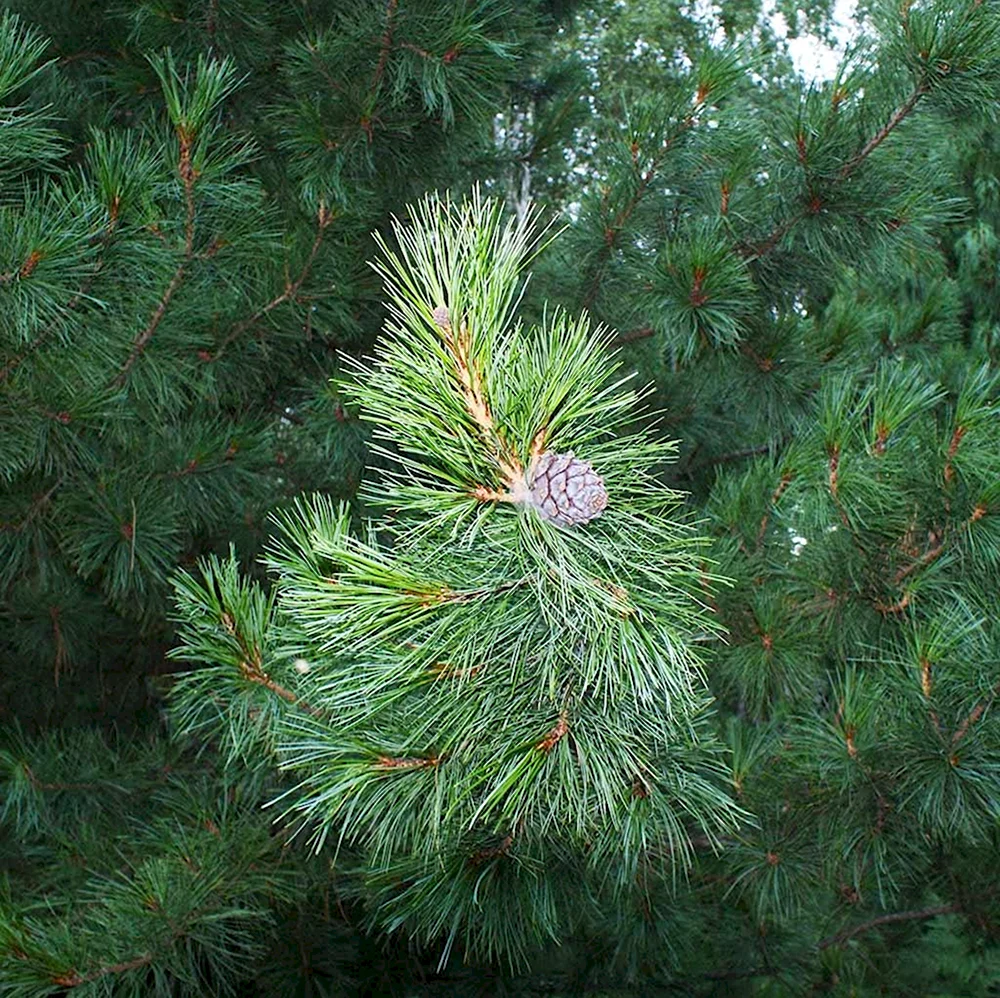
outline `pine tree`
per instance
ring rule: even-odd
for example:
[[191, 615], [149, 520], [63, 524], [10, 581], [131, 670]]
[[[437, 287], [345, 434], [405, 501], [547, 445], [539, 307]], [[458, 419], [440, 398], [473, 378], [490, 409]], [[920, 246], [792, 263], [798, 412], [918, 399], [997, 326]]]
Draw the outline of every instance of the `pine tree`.
[[715, 605], [728, 640], [705, 647], [709, 678], [726, 726], [736, 800], [758, 817], [718, 855], [701, 859], [702, 882], [728, 885], [712, 897], [722, 933], [697, 935], [699, 949], [663, 972], [775, 981], [780, 993], [801, 993], [816, 984], [846, 993], [925, 993], [935, 956], [916, 947], [927, 920], [958, 914], [952, 951], [964, 954], [966, 983], [996, 981], [995, 920], [997, 852], [996, 632], [998, 432], [992, 213], [997, 165], [990, 138], [998, 86], [998, 9], [988, 4], [908, 4], [874, 8], [870, 28], [833, 81], [799, 88], [775, 65], [782, 87], [748, 88], [718, 53], [677, 72], [667, 94], [617, 88], [620, 63], [594, 70], [608, 109], [596, 115], [576, 225], [545, 289], [617, 328], [627, 363], [656, 378], [670, 433], [684, 442], [667, 481], [692, 491], [709, 522], [717, 570], [735, 583], [718, 591]]
[[251, 0], [133, 5], [117, 14], [105, 3], [79, 3], [75, 18], [95, 24], [92, 35], [67, 22], [61, 2], [23, 5], [24, 15], [58, 32], [53, 43], [15, 14], [5, 13], [0, 31], [0, 85], [5, 117], [0, 216], [0, 590], [3, 600], [0, 648], [20, 664], [4, 677], [5, 700], [37, 703], [35, 719], [125, 717], [150, 703], [143, 675], [160, 670], [171, 635], [166, 620], [168, 577], [178, 564], [235, 541], [248, 561], [264, 537], [267, 510], [308, 488], [348, 497], [357, 487], [365, 436], [353, 414], [328, 390], [339, 352], [368, 344], [380, 324], [377, 282], [367, 275], [368, 233], [428, 187], [465, 184], [468, 161], [482, 160], [494, 106], [501, 106], [520, 46], [530, 41], [533, 15], [497, 5], [434, 2], [399, 4], [312, 3], [301, 12]]
[[[161, 122], [146, 150], [161, 163], [157, 198], [172, 192], [172, 256], [156, 256], [147, 319], [183, 258], [186, 214], [179, 139], [147, 96], [156, 71], [136, 49], [174, 46], [158, 64], [166, 82], [207, 80], [220, 64], [204, 58], [210, 10], [243, 11], [207, 45], [249, 76], [216, 120], [232, 156], [236, 132], [263, 138], [257, 159], [234, 172], [261, 191], [306, 260], [312, 243], [308, 172], [342, 214], [337, 267], [351, 266], [353, 306], [316, 325], [368, 354], [383, 282], [391, 313], [370, 361], [341, 363], [326, 346], [312, 376], [264, 346], [295, 338], [304, 302], [282, 301], [232, 343], [226, 399], [269, 400], [290, 469], [267, 479], [279, 497], [324, 488], [283, 508], [259, 566], [230, 510], [184, 548], [189, 570], [176, 581], [180, 657], [196, 665], [169, 692], [171, 742], [65, 734], [4, 744], [0, 831], [10, 887], [0, 903], [0, 981], [12, 993], [494, 993], [987, 995], [998, 978], [996, 631], [998, 467], [994, 119], [1000, 80], [1000, 9], [994, 0], [872, 4], [862, 37], [834, 81], [803, 87], [749, 5], [723, 4], [723, 44], [701, 24], [655, 5], [591, 4], [522, 69], [492, 128], [493, 151], [441, 142], [435, 115], [411, 133], [419, 171], [348, 142], [332, 173], [322, 151], [344, 103], [303, 108], [316, 40], [307, 34], [280, 112], [264, 114], [265, 70], [289, 24], [265, 5], [176, 5], [185, 29], [162, 33], [164, 6], [137, 4], [97, 75], [93, 54], [35, 75], [4, 152], [6, 218], [28, 219], [27, 198], [76, 191], [39, 102], [89, 109], [79, 120], [114, 133], [122, 121]], [[414, 10], [404, 3], [365, 10], [367, 27], [328, 36], [325, 67], [355, 94], [378, 68], [389, 13]], [[275, 289], [249, 302], [225, 283], [185, 314], [224, 335], [283, 290], [281, 269], [249, 247], [244, 265]], [[375, 429], [364, 490], [332, 488], [320, 471], [344, 424]], [[21, 586], [16, 662], [39, 636], [95, 634], [97, 616], [49, 610]], [[391, 34], [392, 72], [419, 72], [425, 51], [451, 52], [439, 28], [422, 37]], [[477, 173], [511, 208], [446, 196], [403, 211], [428, 187], [457, 189]], [[0, 290], [24, 295], [44, 266], [19, 242]], [[552, 244], [530, 236], [530, 195], [570, 225]], [[121, 279], [98, 296], [103, 317], [141, 294], [142, 283]], [[24, 330], [45, 300], [20, 297], [2, 328]], [[40, 366], [37, 399], [58, 398], [55, 366]], [[385, 91], [425, 110], [419, 86]], [[562, 501], [574, 476], [592, 504]], [[4, 445], [24, 434], [12, 402]], [[113, 202], [95, 200], [93, 239]], [[105, 86], [120, 100], [93, 121]], [[143, 466], [122, 446], [119, 475]], [[453, 97], [458, 133], [471, 110]], [[253, 527], [275, 499], [259, 493]], [[381, 138], [398, 149], [394, 116]]]

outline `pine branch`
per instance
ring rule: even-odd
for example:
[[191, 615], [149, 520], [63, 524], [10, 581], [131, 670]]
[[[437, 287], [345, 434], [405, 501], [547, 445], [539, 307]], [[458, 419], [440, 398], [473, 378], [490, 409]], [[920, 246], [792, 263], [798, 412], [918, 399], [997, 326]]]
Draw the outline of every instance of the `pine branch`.
[[68, 657], [65, 641], [60, 620], [60, 611], [58, 606], [53, 605], [48, 608], [53, 632], [53, 639], [55, 643], [55, 654], [53, 666], [54, 672], [54, 687], [58, 689], [61, 672], [67, 663]]
[[829, 451], [828, 480], [829, 491], [843, 524], [851, 531], [850, 522], [839, 496], [839, 478], [840, 448], [839, 444], [834, 444]]
[[376, 92], [382, 80], [391, 50], [395, 15], [398, 7], [398, 0], [387, 0], [386, 11], [386, 25], [382, 37], [379, 58], [373, 78], [371, 90]]
[[903, 103], [893, 113], [885, 125], [881, 128], [871, 137], [857, 154], [844, 164], [838, 175], [839, 180], [846, 180], [856, 168], [863, 163], [914, 110], [922, 97], [928, 92], [927, 86], [921, 82], [912, 92]]
[[[0, 370], [0, 383], [5, 382], [24, 360], [42, 346], [64, 321], [68, 313], [76, 309], [82, 301], [88, 298], [89, 291], [103, 266], [104, 260], [103, 254], [96, 261], [90, 276], [66, 304], [62, 312], [25, 347], [21, 352], [10, 359]], [[114, 232], [117, 222], [116, 214], [112, 213], [105, 231], [97, 238], [106, 248]]]
[[239, 336], [280, 305], [294, 298], [307, 278], [321, 246], [327, 228], [333, 220], [333, 213], [328, 210], [325, 205], [321, 204], [318, 211], [316, 233], [309, 253], [304, 264], [295, 280], [286, 282], [283, 292], [259, 309], [247, 319], [236, 324], [225, 337], [213, 355], [209, 357], [210, 362], [218, 361], [225, 351]]
[[647, 325], [636, 329], [629, 332], [617, 335], [613, 345], [616, 346], [624, 345], [654, 336], [657, 331], [652, 327]]
[[395, 757], [380, 755], [377, 761], [377, 768], [385, 770], [406, 770], [432, 768], [440, 764], [441, 758], [436, 755], [425, 757]]
[[[889, 136], [913, 112], [920, 100], [928, 91], [927, 86], [921, 83], [893, 113], [885, 124], [875, 133], [855, 155], [842, 166], [837, 176], [837, 183], [846, 180]], [[770, 253], [795, 226], [806, 217], [806, 213], [800, 212], [776, 226], [768, 236], [754, 246], [742, 244], [735, 249], [739, 255], [749, 259], [758, 259]]]
[[149, 965], [154, 959], [152, 954], [147, 953], [135, 958], [115, 964], [101, 966], [92, 971], [81, 975], [77, 970], [71, 970], [52, 978], [52, 983], [64, 987], [77, 987], [84, 984], [91, 983], [105, 976], [123, 973]]
[[35, 499], [24, 518], [18, 523], [0, 521], [0, 531], [17, 532], [23, 531], [41, 511], [64, 482], [64, 476], [60, 476], [54, 484], [43, 494]]
[[834, 946], [839, 946], [855, 937], [882, 925], [899, 923], [907, 921], [930, 919], [941, 915], [957, 913], [962, 910], [960, 905], [956, 904], [934, 906], [917, 910], [893, 913], [880, 916], [822, 939], [816, 946], [821, 950]]
[[[47, 791], [91, 791], [102, 789], [101, 785], [90, 783], [78, 783], [46, 782], [39, 779], [29, 764], [25, 762], [20, 766], [31, 784], [35, 789]], [[123, 788], [108, 784], [113, 789], [123, 790]]]
[[[931, 535], [933, 542], [931, 547], [918, 559], [897, 571], [894, 581], [898, 584], [913, 572], [930, 564], [937, 560], [946, 550], [945, 532], [934, 531]], [[960, 534], [988, 513], [988, 508], [982, 504], [977, 504], [967, 519], [960, 524], [957, 529]]]
[[932, 563], [944, 553], [945, 545], [943, 540], [939, 540], [919, 558], [910, 564], [897, 571], [894, 581], [897, 585], [913, 572]]
[[[36, 336], [21, 352], [10, 359], [0, 370], [0, 383], [4, 383], [24, 360], [44, 344], [53, 331], [58, 327], [58, 321], [52, 323]], [[74, 308], [81, 296], [75, 296], [66, 306], [67, 310]]]
[[699, 90], [689, 112], [675, 133], [662, 142], [661, 146], [645, 171], [640, 174], [639, 183], [632, 195], [606, 227], [604, 233], [604, 240], [593, 267], [594, 275], [583, 303], [584, 309], [590, 309], [597, 296], [607, 262], [615, 246], [618, 237], [638, 207], [667, 154], [681, 137], [696, 123], [698, 113], [704, 108], [707, 95]]
[[[525, 487], [523, 466], [497, 427], [491, 411], [484, 380], [471, 355], [471, 337], [467, 326], [463, 322], [456, 334], [446, 309], [440, 308], [434, 312], [434, 320], [441, 333], [442, 339], [455, 364], [466, 406], [471, 417], [478, 427], [484, 440], [495, 458], [506, 481], [508, 492], [500, 492], [481, 486], [473, 490], [473, 495], [483, 501], [518, 502]], [[533, 453], [541, 453], [544, 443], [544, 432], [536, 435]]]
[[183, 257], [146, 326], [135, 339], [132, 349], [120, 372], [109, 385], [113, 387], [124, 386], [130, 371], [148, 345], [166, 313], [172, 298], [182, 283], [194, 255], [195, 213], [194, 187], [196, 176], [191, 160], [192, 137], [184, 128], [178, 128], [177, 132], [180, 144], [178, 170], [184, 188], [185, 208], [185, 235]]
[[780, 242], [788, 232], [805, 217], [804, 213], [799, 213], [777, 225], [765, 239], [756, 245], [738, 244], [735, 251], [746, 259], [759, 259], [771, 252]]
[[957, 729], [952, 739], [952, 745], [955, 746], [965, 737], [970, 727], [976, 723], [982, 716], [988, 706], [1000, 692], [1000, 682], [998, 682], [990, 692], [989, 696], [983, 700], [981, 700], [963, 720]]
[[264, 669], [260, 648], [255, 645], [251, 647], [236, 627], [233, 619], [228, 612], [223, 612], [221, 620], [226, 631], [237, 640], [243, 655], [240, 664], [240, 671], [244, 678], [269, 690], [287, 702], [317, 718], [326, 717], [325, 712], [309, 704], [275, 681]]
[[210, 39], [210, 49], [214, 44], [217, 28], [218, 16], [219, 12], [218, 5], [218, 0], [209, 0], [209, 8], [205, 30]]
[[910, 604], [911, 597], [909, 592], [904, 592], [903, 596], [895, 603], [888, 604], [880, 600], [875, 600], [874, 605], [876, 609], [885, 616], [903, 612]]
[[535, 746], [536, 750], [546, 754], [550, 753], [555, 747], [569, 731], [569, 727], [566, 712], [562, 711], [557, 722]]
[[762, 518], [759, 527], [755, 546], [759, 549], [763, 541], [769, 522], [772, 511], [787, 489], [794, 476], [791, 471], [786, 470], [783, 474], [779, 483], [772, 494], [768, 510]]
[[961, 441], [968, 429], [963, 426], [957, 426], [950, 441], [947, 454], [947, 461], [944, 470], [944, 479], [946, 483], [951, 481], [954, 473], [953, 466], [953, 461], [959, 447]]

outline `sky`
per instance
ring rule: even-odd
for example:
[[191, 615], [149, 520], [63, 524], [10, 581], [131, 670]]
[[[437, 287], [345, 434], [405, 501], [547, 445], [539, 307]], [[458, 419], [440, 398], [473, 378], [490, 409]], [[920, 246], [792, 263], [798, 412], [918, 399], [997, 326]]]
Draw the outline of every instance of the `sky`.
[[[844, 50], [857, 31], [853, 16], [857, 6], [857, 0], [835, 0], [833, 18], [834, 24], [832, 32], [838, 43], [831, 47], [808, 35], [787, 39], [789, 53], [797, 69], [808, 82], [819, 82], [833, 78]], [[693, 0], [692, 7], [697, 16], [707, 25], [715, 25], [714, 41], [721, 45], [725, 38], [715, 0]], [[787, 35], [787, 22], [783, 15], [775, 10], [775, 0], [767, 0], [764, 15], [779, 38]]]
[[[819, 82], [833, 77], [845, 48], [855, 33], [853, 15], [857, 5], [856, 0], [836, 0], [834, 11], [834, 18], [836, 25], [834, 33], [838, 40], [838, 47], [831, 48], [811, 37], [805, 36], [787, 40], [789, 52], [798, 70], [807, 80]], [[783, 16], [773, 12], [770, 19], [778, 34], [782, 33], [780, 29], [786, 27]]]

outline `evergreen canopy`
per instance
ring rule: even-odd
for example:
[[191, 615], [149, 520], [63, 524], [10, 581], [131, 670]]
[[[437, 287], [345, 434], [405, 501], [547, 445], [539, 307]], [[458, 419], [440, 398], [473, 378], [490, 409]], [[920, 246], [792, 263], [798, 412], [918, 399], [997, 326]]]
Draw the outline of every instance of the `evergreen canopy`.
[[[277, 5], [251, 0], [75, 5], [37, 1], [0, 25], [0, 232], [0, 646], [7, 727], [0, 750], [0, 993], [41, 994], [741, 994], [989, 994], [997, 979], [1000, 642], [994, 620], [1000, 578], [996, 103], [1000, 88], [1000, 7], [995, 0], [873, 4], [836, 79], [803, 85], [755, 3], [723, 3], [720, 33], [671, 4], [545, 5], [548, 21], [499, 5], [435, 0]], [[197, 668], [169, 682], [145, 682], [182, 658]], [[576, 517], [567, 527], [545, 505], [555, 494]], [[538, 230], [532, 199], [566, 231]], [[826, 3], [787, 20], [823, 26]]]

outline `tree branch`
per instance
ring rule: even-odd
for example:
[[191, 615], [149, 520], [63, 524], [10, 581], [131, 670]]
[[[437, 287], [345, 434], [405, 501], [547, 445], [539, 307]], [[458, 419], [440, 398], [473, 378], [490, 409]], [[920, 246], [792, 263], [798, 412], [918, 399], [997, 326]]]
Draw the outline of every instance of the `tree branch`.
[[250, 646], [238, 630], [232, 617], [228, 612], [223, 612], [221, 621], [226, 631], [237, 640], [243, 655], [240, 665], [240, 673], [250, 682], [261, 685], [289, 703], [317, 718], [321, 718], [326, 716], [322, 710], [312, 706], [272, 679], [263, 668], [261, 651], [256, 645]]
[[656, 333], [652, 327], [647, 325], [623, 334], [619, 334], [615, 339], [613, 346], [624, 345], [633, 342], [652, 337]]
[[0, 520], [0, 531], [20, 532], [25, 529], [34, 518], [48, 502], [52, 496], [63, 484], [64, 476], [60, 476], [54, 484], [43, 494], [35, 499], [22, 520], [16, 523], [6, 523]]
[[[471, 335], [467, 323], [462, 321], [456, 331], [446, 306], [439, 306], [434, 310], [433, 318], [446, 348], [453, 359], [463, 398], [470, 417], [477, 426], [484, 441], [491, 450], [509, 491], [505, 493], [481, 486], [471, 493], [482, 501], [520, 501], [520, 495], [525, 486], [524, 481], [525, 470], [516, 454], [504, 438], [494, 420], [482, 375], [472, 355]], [[540, 445], [543, 438], [536, 436], [536, 442]]]
[[[34, 788], [38, 790], [53, 791], [92, 791], [101, 789], [100, 785], [92, 783], [77, 783], [79, 784], [57, 782], [51, 783], [40, 780], [28, 763], [22, 762], [21, 768]], [[107, 784], [113, 789], [121, 789], [111, 784]]]
[[182, 282], [193, 257], [195, 226], [195, 211], [194, 186], [196, 175], [191, 159], [192, 136], [183, 128], [177, 128], [180, 147], [178, 170], [184, 188], [185, 208], [185, 236], [183, 257], [147, 324], [135, 339], [130, 353], [118, 374], [111, 382], [111, 387], [121, 387], [125, 382], [131, 369], [142, 354], [155, 333], [164, 316], [175, 293]]
[[110, 974], [117, 974], [140, 968], [151, 963], [154, 955], [147, 953], [133, 959], [115, 964], [102, 966], [84, 975], [72, 970], [52, 978], [53, 983], [62, 987], [75, 987], [95, 981]]
[[941, 541], [924, 553], [921, 557], [910, 564], [902, 568], [897, 572], [894, 580], [897, 585], [900, 582], [913, 572], [920, 568], [930, 564], [943, 554], [945, 547], [944, 542]]
[[952, 742], [953, 747], [958, 744], [967, 733], [970, 727], [976, 723], [981, 717], [989, 705], [1000, 692], [1000, 681], [993, 688], [988, 696], [977, 704], [963, 720], [953, 735]]
[[741, 244], [736, 247], [736, 253], [746, 259], [758, 259], [770, 253], [787, 233], [803, 218], [803, 214], [799, 213], [776, 226], [768, 236], [761, 242], [754, 245]]
[[[845, 181], [888, 137], [912, 112], [920, 100], [927, 92], [926, 86], [921, 83], [893, 113], [888, 120], [865, 144], [855, 155], [842, 166], [836, 178], [837, 182]], [[776, 226], [768, 236], [755, 245], [742, 245], [737, 247], [737, 253], [747, 259], [757, 259], [770, 253], [788, 232], [806, 216], [801, 212]]]
[[756, 547], [759, 549], [763, 541], [770, 519], [771, 513], [787, 489], [794, 476], [791, 471], [787, 470], [783, 473], [778, 485], [773, 492], [770, 501], [769, 508], [762, 517], [759, 526], [756, 541]]
[[209, 359], [211, 363], [217, 361], [231, 344], [243, 333], [271, 311], [294, 297], [308, 276], [322, 243], [325, 231], [333, 219], [333, 214], [322, 204], [318, 210], [317, 231], [311, 248], [303, 267], [294, 281], [287, 282], [284, 291], [258, 310], [248, 318], [236, 324], [225, 337], [213, 355]]
[[392, 45], [393, 23], [399, 0], [387, 0], [386, 9], [386, 26], [382, 36], [379, 57], [375, 72], [373, 77], [371, 90], [375, 91], [381, 82], [388, 60]]
[[927, 86], [921, 83], [893, 113], [885, 125], [874, 134], [856, 155], [843, 166], [838, 175], [839, 180], [847, 179], [856, 168], [867, 159], [904, 120], [910, 115], [920, 100], [927, 92]]
[[840, 931], [821, 940], [817, 945], [820, 950], [835, 946], [839, 946], [855, 937], [882, 925], [899, 923], [907, 921], [930, 919], [941, 915], [961, 912], [960, 904], [951, 904], [931, 907], [922, 909], [888, 914], [877, 917], [868, 921]]
[[[605, 266], [615, 245], [617, 238], [637, 208], [667, 154], [673, 147], [680, 137], [692, 128], [696, 122], [698, 113], [705, 107], [706, 94], [699, 91], [689, 112], [675, 133], [663, 141], [661, 147], [653, 157], [648, 168], [640, 174], [638, 186], [633, 194], [606, 227], [604, 243], [593, 266], [594, 276], [583, 302], [583, 308], [590, 308], [598, 293]], [[633, 146], [633, 153], [637, 156], [637, 148]]]

